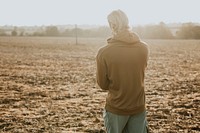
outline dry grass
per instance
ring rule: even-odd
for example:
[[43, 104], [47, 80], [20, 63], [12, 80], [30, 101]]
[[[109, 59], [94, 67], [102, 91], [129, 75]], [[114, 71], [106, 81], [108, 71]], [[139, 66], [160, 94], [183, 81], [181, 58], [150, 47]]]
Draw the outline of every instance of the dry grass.
[[[9, 37], [1, 37], [0, 40], [0, 132], [11, 132], [15, 133], [28, 132], [68, 132], [88, 132], [92, 133], [99, 132], [105, 132], [103, 124], [102, 112], [105, 102], [106, 92], [101, 91], [96, 84], [95, 73], [96, 69], [95, 62], [95, 56], [98, 48], [105, 44], [105, 39], [79, 39], [80, 45], [74, 45], [75, 40], [72, 38], [47, 38]], [[200, 41], [188, 40], [146, 40], [149, 44], [151, 53], [146, 77], [146, 97], [150, 130], [153, 133], [175, 133], [180, 132], [187, 133], [196, 133], [200, 131], [200, 109], [199, 105], [200, 101]]]

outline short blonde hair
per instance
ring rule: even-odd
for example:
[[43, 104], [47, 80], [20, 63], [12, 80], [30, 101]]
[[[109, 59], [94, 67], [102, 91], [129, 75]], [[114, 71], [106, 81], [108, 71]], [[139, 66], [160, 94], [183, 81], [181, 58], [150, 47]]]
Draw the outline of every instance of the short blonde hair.
[[122, 30], [125, 29], [129, 29], [129, 21], [127, 16], [123, 11], [119, 10], [115, 10], [113, 11], [107, 16], [108, 22], [113, 33], [116, 34]]

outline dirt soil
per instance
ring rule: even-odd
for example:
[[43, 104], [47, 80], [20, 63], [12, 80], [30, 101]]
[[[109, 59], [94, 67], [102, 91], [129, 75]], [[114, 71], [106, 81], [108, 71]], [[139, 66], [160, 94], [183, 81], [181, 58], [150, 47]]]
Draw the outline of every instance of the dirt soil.
[[[45, 132], [54, 133], [77, 133], [81, 132], [96, 133], [104, 133], [105, 131], [102, 115], [103, 110], [107, 93], [99, 88], [96, 83], [96, 71], [95, 56], [99, 47], [105, 44], [104, 39], [78, 39], [81, 44], [75, 45], [73, 39], [61, 38], [49, 38], [7, 37], [0, 37], [0, 132], [25, 133], [32, 133], [30, 132], [41, 133]], [[147, 117], [149, 124], [150, 133], [200, 133], [200, 41], [190, 40], [145, 40], [149, 44], [150, 56], [145, 78], [146, 92], [146, 100], [148, 113]]]

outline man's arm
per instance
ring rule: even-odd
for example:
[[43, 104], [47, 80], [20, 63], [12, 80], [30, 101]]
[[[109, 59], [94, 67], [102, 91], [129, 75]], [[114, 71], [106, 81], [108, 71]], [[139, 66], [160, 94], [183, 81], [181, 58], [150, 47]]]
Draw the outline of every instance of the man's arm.
[[108, 88], [109, 86], [109, 80], [107, 76], [107, 67], [105, 62], [102, 58], [97, 55], [96, 61], [97, 63], [97, 71], [96, 76], [98, 77], [96, 77], [98, 85], [99, 85], [101, 89], [106, 90], [110, 89]]

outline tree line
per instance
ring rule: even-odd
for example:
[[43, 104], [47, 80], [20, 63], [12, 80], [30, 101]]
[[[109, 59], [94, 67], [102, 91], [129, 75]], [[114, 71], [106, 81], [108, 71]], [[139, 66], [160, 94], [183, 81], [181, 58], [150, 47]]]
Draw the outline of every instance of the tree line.
[[[174, 29], [168, 27], [165, 23], [161, 22], [160, 24], [154, 25], [141, 26], [133, 27], [132, 30], [138, 34], [141, 38], [148, 39], [200, 39], [200, 26], [193, 23], [185, 23], [175, 29], [174, 33], [173, 31]], [[76, 35], [79, 37], [107, 37], [111, 35], [111, 32], [108, 26], [102, 26], [98, 28], [85, 29], [79, 28], [64, 29], [60, 29], [56, 26], [47, 26], [39, 31], [35, 31], [31, 33], [26, 33], [26, 30], [20, 30], [16, 27], [12, 30], [10, 34], [7, 34], [4, 30], [0, 28], [0, 36], [42, 36], [61, 37], [75, 37]]]
[[134, 28], [133, 30], [137, 33], [143, 38], [148, 39], [200, 39], [200, 26], [197, 25], [192, 23], [185, 23], [183, 24], [179, 27], [174, 27], [175, 29], [174, 34], [173, 31], [174, 29], [168, 27], [165, 23], [162, 22], [157, 25], [145, 26], [143, 27], [139, 26]]

